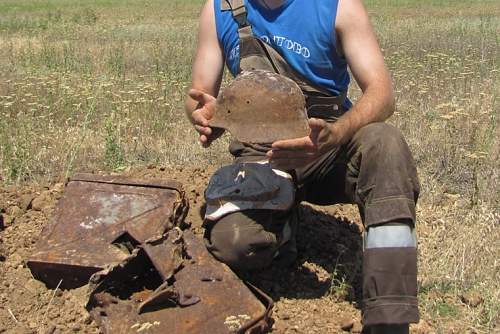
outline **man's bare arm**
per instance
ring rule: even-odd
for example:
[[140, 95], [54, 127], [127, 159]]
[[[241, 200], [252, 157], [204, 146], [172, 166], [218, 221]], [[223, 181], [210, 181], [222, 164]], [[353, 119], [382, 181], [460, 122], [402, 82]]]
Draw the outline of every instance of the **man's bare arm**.
[[382, 54], [362, 0], [340, 0], [336, 25], [336, 30], [341, 42], [343, 51], [353, 75], [363, 93], [355, 104], [335, 125], [338, 130], [340, 144], [344, 143], [351, 138], [354, 133], [362, 127], [373, 122], [384, 121], [392, 115], [395, 105], [393, 88], [390, 75], [385, 65]]
[[185, 111], [188, 118], [194, 125], [200, 136], [200, 140], [204, 146], [208, 146], [212, 140], [216, 138], [220, 133], [215, 134], [212, 129], [208, 126], [208, 121], [213, 115], [215, 111], [215, 99], [219, 90], [223, 73], [223, 55], [218, 41], [216, 32], [213, 0], [208, 0], [205, 4], [200, 15], [199, 23], [198, 40], [197, 49], [192, 68], [192, 80], [191, 89], [185, 103]]
[[317, 119], [310, 119], [311, 135], [306, 137], [275, 142], [267, 155], [275, 167], [287, 170], [301, 167], [312, 161], [325, 152], [336, 146], [344, 144], [362, 127], [372, 122], [385, 121], [394, 111], [394, 96], [391, 79], [366, 11], [361, 0], [340, 0], [336, 22], [336, 31], [349, 66], [363, 93], [354, 106], [334, 123], [327, 123], [323, 120]]

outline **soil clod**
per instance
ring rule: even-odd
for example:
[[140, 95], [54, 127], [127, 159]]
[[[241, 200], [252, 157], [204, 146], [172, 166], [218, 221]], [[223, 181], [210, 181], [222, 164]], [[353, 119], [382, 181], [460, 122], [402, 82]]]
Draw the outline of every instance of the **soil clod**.
[[352, 319], [347, 319], [342, 321], [341, 326], [340, 326], [343, 331], [350, 331], [353, 327], [355, 323], [356, 322]]
[[477, 292], [476, 291], [472, 291], [472, 292], [465, 293], [460, 296], [460, 300], [465, 304], [472, 307], [476, 307], [480, 305], [484, 302], [484, 300], [481, 295]]

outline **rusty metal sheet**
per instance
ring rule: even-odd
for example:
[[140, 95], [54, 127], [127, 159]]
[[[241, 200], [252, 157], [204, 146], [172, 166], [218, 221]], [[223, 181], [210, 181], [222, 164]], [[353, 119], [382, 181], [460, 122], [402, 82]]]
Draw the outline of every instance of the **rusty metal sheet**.
[[[171, 251], [175, 246], [171, 238], [163, 238], [155, 243], [155, 252], [146, 253], [143, 248], [129, 256], [124, 262], [107, 271], [96, 273], [91, 280], [93, 288], [87, 308], [104, 333], [194, 333], [265, 333], [269, 328], [269, 317], [273, 302], [257, 290], [252, 291], [225, 265], [215, 260], [208, 252], [200, 239], [189, 232], [182, 232], [185, 252], [183, 263], [174, 270], [174, 277], [162, 282], [162, 278], [169, 275], [160, 274], [149, 256], [162, 259], [169, 258], [168, 254], [177, 254]], [[155, 298], [162, 298], [145, 309], [144, 302], [155, 301]], [[177, 262], [171, 259], [168, 267]]]
[[211, 127], [222, 128], [226, 129], [240, 141], [251, 143], [271, 143], [278, 140], [297, 138], [309, 135], [310, 131], [308, 124], [305, 103], [305, 98], [299, 86], [292, 80], [286, 77], [269, 71], [256, 70], [241, 73], [219, 96], [216, 105], [216, 113], [209, 123]]
[[72, 288], [85, 285], [92, 274], [108, 266], [122, 262], [133, 248], [149, 239], [160, 235], [183, 221], [187, 211], [187, 203], [181, 185], [175, 182], [134, 180], [121, 177], [95, 175], [91, 174], [77, 174], [68, 182], [63, 196], [58, 203], [50, 223], [43, 231], [35, 252], [30, 258], [27, 263], [34, 276], [44, 282], [50, 287], [56, 287], [61, 281], [60, 288]]

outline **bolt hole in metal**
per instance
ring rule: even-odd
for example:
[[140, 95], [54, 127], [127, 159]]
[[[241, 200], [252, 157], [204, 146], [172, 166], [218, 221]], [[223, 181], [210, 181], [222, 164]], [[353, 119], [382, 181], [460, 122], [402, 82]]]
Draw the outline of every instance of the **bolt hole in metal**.
[[200, 280], [203, 282], [221, 282], [222, 280], [222, 278], [218, 277], [205, 277]]

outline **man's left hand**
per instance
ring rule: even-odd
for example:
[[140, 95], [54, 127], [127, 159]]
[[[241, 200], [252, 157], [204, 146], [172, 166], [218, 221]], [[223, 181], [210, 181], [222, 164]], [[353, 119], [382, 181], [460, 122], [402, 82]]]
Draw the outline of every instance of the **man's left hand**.
[[309, 136], [293, 139], [276, 141], [272, 145], [272, 149], [266, 153], [272, 167], [282, 170], [291, 170], [303, 167], [312, 162], [329, 150], [340, 144], [340, 135], [334, 126], [320, 119], [310, 118], [309, 123], [311, 130]]

